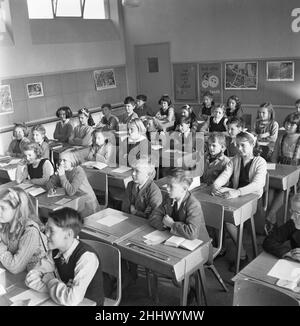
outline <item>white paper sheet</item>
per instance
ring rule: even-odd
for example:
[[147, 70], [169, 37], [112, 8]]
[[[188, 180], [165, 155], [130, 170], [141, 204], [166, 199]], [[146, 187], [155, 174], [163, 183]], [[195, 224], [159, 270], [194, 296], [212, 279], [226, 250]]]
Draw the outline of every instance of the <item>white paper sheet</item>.
[[117, 173], [123, 173], [128, 171], [131, 170], [131, 167], [122, 166], [113, 170], [112, 171], [112, 172]]
[[19, 184], [16, 186], [24, 190], [28, 188], [32, 187], [32, 184], [28, 183], [23, 183]]
[[42, 293], [32, 290], [27, 290], [9, 299], [14, 303], [18, 302], [16, 301], [30, 300], [28, 305], [31, 306], [35, 306], [49, 299], [49, 297], [48, 293]]
[[267, 170], [276, 170], [276, 163], [267, 163]]
[[69, 202], [70, 201], [72, 200], [69, 198], [63, 198], [54, 203], [57, 205], [63, 205]]
[[129, 218], [125, 216], [111, 216], [113, 215], [102, 218], [95, 222], [105, 226], [110, 227], [119, 223]]
[[27, 188], [25, 191], [31, 195], [35, 197], [36, 196], [45, 192], [46, 192], [46, 190], [40, 187], [30, 187], [32, 188]]
[[269, 272], [267, 275], [283, 280], [292, 281], [290, 282], [295, 282], [300, 279], [300, 263], [287, 260], [283, 259], [279, 259]]
[[162, 231], [156, 230], [142, 237], [146, 238], [145, 239], [144, 241], [145, 243], [150, 245], [159, 244], [163, 242], [167, 239], [170, 238], [170, 233], [167, 231]]

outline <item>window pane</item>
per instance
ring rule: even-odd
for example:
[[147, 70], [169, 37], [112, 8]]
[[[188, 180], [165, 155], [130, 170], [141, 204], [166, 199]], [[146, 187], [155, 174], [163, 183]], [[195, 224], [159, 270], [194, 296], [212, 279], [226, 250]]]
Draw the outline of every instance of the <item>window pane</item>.
[[53, 16], [52, 5], [51, 0], [27, 0], [28, 12], [29, 18], [32, 19], [49, 19], [53, 18]]
[[85, 2], [84, 13], [83, 18], [88, 19], [106, 19], [105, 10], [104, 0], [86, 0]]
[[65, 17], [81, 17], [81, 5], [80, 0], [57, 0], [57, 5], [56, 16]]

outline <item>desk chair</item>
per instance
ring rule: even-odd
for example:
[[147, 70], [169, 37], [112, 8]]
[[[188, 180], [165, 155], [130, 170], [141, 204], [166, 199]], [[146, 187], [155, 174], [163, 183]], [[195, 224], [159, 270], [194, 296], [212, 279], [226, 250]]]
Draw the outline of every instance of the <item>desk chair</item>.
[[107, 208], [108, 204], [108, 179], [107, 174], [99, 171], [96, 172], [98, 173], [91, 173], [89, 174], [87, 170], [86, 172], [88, 180], [94, 191], [98, 199], [100, 198], [102, 199], [104, 193], [104, 204], [101, 203], [101, 209], [103, 209]]
[[102, 272], [106, 273], [116, 278], [117, 282], [116, 298], [114, 299], [109, 298], [105, 297], [104, 300], [104, 306], [117, 306], [120, 304], [122, 291], [121, 276], [121, 254], [119, 250], [114, 246], [97, 241], [83, 239], [82, 241], [91, 247], [96, 250], [97, 253], [101, 260]]
[[212, 247], [209, 256], [208, 261], [205, 265], [205, 267], [210, 269], [214, 274], [221, 285], [226, 292], [229, 292], [223, 280], [214, 265], [213, 262], [220, 252], [222, 248], [223, 237], [224, 219], [224, 207], [220, 205], [201, 201], [201, 204], [204, 217], [206, 226], [214, 228], [217, 232], [218, 247]]
[[298, 300], [290, 295], [265, 284], [249, 279], [240, 279], [235, 282], [234, 291], [233, 306], [299, 306]]

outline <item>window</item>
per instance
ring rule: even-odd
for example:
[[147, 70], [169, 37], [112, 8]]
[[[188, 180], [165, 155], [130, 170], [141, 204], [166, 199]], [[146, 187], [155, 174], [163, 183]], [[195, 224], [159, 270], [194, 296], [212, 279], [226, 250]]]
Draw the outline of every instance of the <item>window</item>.
[[108, 17], [107, 10], [107, 0], [27, 0], [29, 19], [50, 19], [58, 17], [81, 17], [85, 19], [105, 19]]
[[53, 9], [51, 0], [27, 0], [28, 12], [30, 20], [31, 19], [52, 19], [53, 17]]

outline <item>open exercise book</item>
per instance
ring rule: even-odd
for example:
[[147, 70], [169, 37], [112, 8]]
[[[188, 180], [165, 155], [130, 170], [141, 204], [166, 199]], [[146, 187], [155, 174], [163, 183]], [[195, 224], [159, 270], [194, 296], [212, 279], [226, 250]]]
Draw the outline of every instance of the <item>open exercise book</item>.
[[89, 168], [93, 168], [101, 170], [102, 169], [108, 166], [107, 165], [107, 164], [101, 162], [93, 161], [86, 161], [88, 162], [84, 162], [82, 165], [87, 167]]
[[281, 287], [283, 287], [291, 290], [295, 292], [300, 292], [300, 263], [298, 262], [285, 259], [279, 259], [269, 272], [268, 275], [279, 279], [276, 284]]
[[164, 244], [170, 246], [175, 247], [179, 247], [192, 251], [198, 247], [203, 243], [203, 241], [199, 239], [189, 240], [182, 237], [174, 236], [170, 237], [170, 233], [167, 231], [160, 231], [156, 230], [144, 236], [145, 239], [144, 242], [149, 245], [156, 245], [164, 242]]

